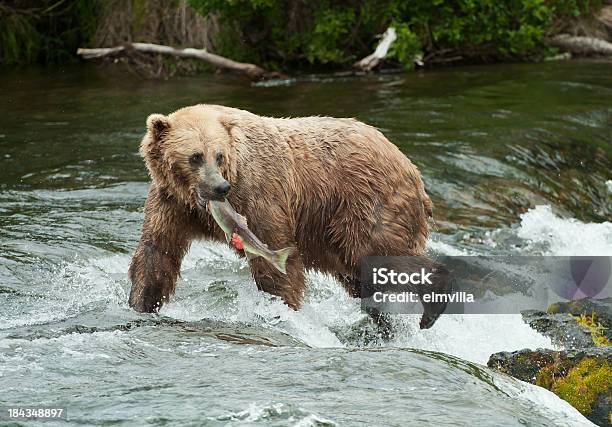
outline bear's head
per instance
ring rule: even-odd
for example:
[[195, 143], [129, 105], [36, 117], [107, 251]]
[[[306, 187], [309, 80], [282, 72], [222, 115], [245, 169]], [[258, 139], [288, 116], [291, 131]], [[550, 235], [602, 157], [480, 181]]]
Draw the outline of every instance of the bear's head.
[[230, 134], [230, 129], [221, 113], [201, 105], [181, 109], [167, 116], [160, 114], [151, 114], [147, 119], [147, 132], [141, 143], [140, 150], [153, 181], [156, 186], [179, 200], [191, 208], [203, 208], [209, 200], [223, 200], [231, 189], [231, 183], [235, 177], [235, 145]]

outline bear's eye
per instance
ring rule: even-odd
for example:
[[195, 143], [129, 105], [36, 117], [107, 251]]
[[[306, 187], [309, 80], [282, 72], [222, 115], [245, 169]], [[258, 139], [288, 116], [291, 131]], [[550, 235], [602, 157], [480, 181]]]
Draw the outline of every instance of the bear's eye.
[[198, 154], [194, 154], [189, 157], [189, 163], [195, 166], [201, 165], [203, 162], [203, 154], [201, 153], [196, 153]]
[[216, 157], [217, 164], [220, 165], [222, 164], [224, 160], [224, 156], [223, 153], [218, 153]]

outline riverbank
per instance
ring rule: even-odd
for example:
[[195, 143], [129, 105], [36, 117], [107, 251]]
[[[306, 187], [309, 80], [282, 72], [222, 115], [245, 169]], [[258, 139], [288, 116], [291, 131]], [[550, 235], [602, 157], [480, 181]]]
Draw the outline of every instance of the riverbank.
[[[529, 62], [558, 57], [568, 51], [578, 55], [607, 55], [612, 48], [606, 44], [612, 39], [612, 1], [583, 2], [578, 0], [551, 2], [545, 0], [509, 2], [493, 7], [486, 1], [464, 2], [460, 1], [446, 2], [441, 8], [425, 1], [376, 3], [366, 0], [340, 5], [324, 1], [306, 2], [276, 0], [262, 3], [258, 1], [224, 2], [196, 0], [169, 2], [155, 0], [65, 1], [46, 0], [42, 2], [23, 1], [5, 4], [0, 9], [0, 41], [5, 48], [0, 55], [0, 66], [7, 67], [27, 63], [63, 63], [77, 60], [77, 48], [115, 48], [108, 62], [121, 64], [132, 72], [149, 77], [168, 77], [174, 75], [209, 72], [228, 63], [209, 60], [212, 53], [239, 64], [244, 63], [260, 69], [266, 72], [254, 73], [255, 77], [312, 73], [362, 72], [373, 67], [372, 61], [358, 62], [374, 52], [381, 35], [393, 29], [394, 36], [375, 65], [377, 69], [392, 70], [463, 65], [468, 63]], [[177, 58], [184, 48], [200, 49], [199, 60]], [[159, 48], [140, 50], [135, 42], [178, 49], [165, 56]]]

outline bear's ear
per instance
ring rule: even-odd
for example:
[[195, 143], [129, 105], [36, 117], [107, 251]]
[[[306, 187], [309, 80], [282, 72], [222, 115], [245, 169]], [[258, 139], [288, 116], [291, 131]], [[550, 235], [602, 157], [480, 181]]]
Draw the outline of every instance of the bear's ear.
[[169, 118], [161, 114], [150, 114], [146, 121], [148, 132], [153, 136], [154, 140], [159, 140], [162, 136], [170, 127], [170, 123]]
[[224, 128], [225, 128], [227, 132], [231, 134], [231, 130], [236, 126], [238, 122], [235, 118], [228, 116], [221, 116], [220, 118], [219, 116], [219, 121]]

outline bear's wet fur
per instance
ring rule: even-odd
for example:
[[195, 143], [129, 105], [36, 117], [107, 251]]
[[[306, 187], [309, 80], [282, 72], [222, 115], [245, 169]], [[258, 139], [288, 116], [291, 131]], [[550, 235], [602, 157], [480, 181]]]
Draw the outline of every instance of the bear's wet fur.
[[207, 181], [211, 173], [231, 185], [227, 198], [236, 211], [248, 219], [249, 228], [273, 250], [295, 245], [298, 250], [287, 262], [287, 274], [282, 274], [261, 257], [249, 261], [251, 272], [259, 289], [282, 298], [293, 310], [300, 307], [305, 289], [304, 269], [314, 269], [334, 275], [352, 296], [360, 295], [359, 274], [360, 259], [365, 256], [410, 256], [423, 254], [428, 234], [428, 219], [432, 213], [432, 203], [425, 191], [419, 170], [378, 130], [357, 120], [324, 117], [286, 118], [262, 117], [243, 110], [213, 105], [196, 105], [181, 109], [169, 115], [153, 114], [147, 119], [147, 132], [139, 146], [152, 180], [144, 210], [144, 222], [141, 238], [128, 271], [132, 284], [129, 302], [134, 309], [144, 312], [156, 312], [174, 293], [182, 259], [194, 239], [210, 239], [225, 241], [225, 237], [208, 212], [205, 201], [214, 192]]

